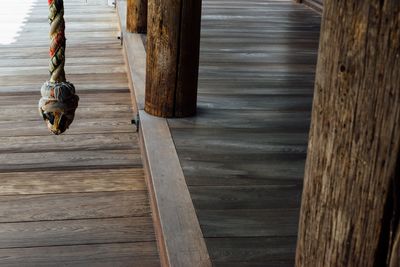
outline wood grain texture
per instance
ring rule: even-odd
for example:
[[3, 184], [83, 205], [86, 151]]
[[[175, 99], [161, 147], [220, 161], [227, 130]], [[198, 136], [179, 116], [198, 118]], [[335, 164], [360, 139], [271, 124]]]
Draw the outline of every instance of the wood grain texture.
[[189, 187], [191, 195], [195, 208], [199, 209], [216, 210], [241, 209], [266, 209], [268, 208], [277, 210], [287, 208], [297, 208], [300, 204], [301, 193], [300, 191], [301, 185], [295, 186], [290, 185], [286, 186], [281, 185], [277, 186], [267, 186], [257, 185], [255, 186], [199, 186]]
[[178, 66], [180, 31], [179, 31], [181, 19], [181, 7], [182, 1], [149, 0], [148, 3], [148, 12], [149, 20], [147, 37], [146, 60], [146, 80], [145, 111], [153, 115], [160, 116], [173, 116], [174, 112], [175, 94], [176, 90]]
[[141, 156], [138, 151], [114, 150], [78, 151], [37, 152], [27, 153], [6, 153], [0, 154], [0, 171], [36, 170], [41, 170], [49, 168], [63, 170], [74, 168], [78, 168], [82, 169], [89, 168], [95, 169], [100, 166], [102, 168], [110, 168], [114, 167], [118, 168], [131, 167], [141, 167], [142, 163]]
[[161, 117], [186, 117], [196, 114], [199, 49], [201, 10], [201, 1], [194, 1], [149, 0], [148, 4], [149, 20], [147, 42], [146, 90], [145, 103], [145, 111], [153, 115]]
[[389, 261], [388, 264], [390, 267], [395, 267], [400, 265], [400, 229], [397, 225], [397, 232], [395, 233], [393, 238], [392, 241], [393, 242], [391, 246], [390, 247]]
[[391, 225], [391, 221], [398, 222], [398, 213], [394, 208], [399, 202], [398, 172], [400, 140], [400, 56], [400, 8], [399, 1], [365, 1], [327, 1], [324, 6], [320, 46], [320, 55], [318, 60], [311, 128], [306, 167], [296, 262], [296, 266], [387, 266], [391, 252], [389, 244], [395, 240], [395, 232]]
[[130, 169], [103, 169], [55, 171], [10, 172], [4, 172], [0, 173], [0, 195], [16, 195], [39, 194], [95, 192], [120, 191], [139, 191], [147, 189], [143, 177], [145, 172], [140, 168], [132, 168]]
[[193, 266], [206, 267], [211, 266], [211, 264], [207, 250], [190, 196], [174, 145], [168, 127], [166, 120], [162, 118], [155, 118], [141, 110], [139, 112], [141, 120], [141, 135], [146, 151], [149, 175], [151, 178], [149, 181], [151, 189], [152, 198], [157, 209], [156, 218], [159, 222], [164, 243], [161, 247], [166, 250], [167, 262], [168, 266], [180, 266], [178, 267]]
[[19, 153], [24, 152], [28, 152], [65, 151], [72, 151], [81, 150], [90, 151], [99, 150], [99, 146], [103, 150], [111, 150], [115, 149], [122, 150], [131, 150], [138, 151], [137, 143], [138, 141], [136, 136], [129, 133], [101, 133], [97, 134], [91, 134], [91, 138], [87, 138], [87, 136], [79, 135], [47, 136], [26, 136], [4, 137], [0, 137], [0, 153], [8, 153], [18, 151]]
[[49, 133], [38, 113], [37, 104], [40, 97], [40, 87], [48, 78], [48, 3], [36, 0], [14, 43], [0, 46], [0, 181], [0, 266], [133, 266], [153, 267], [160, 266], [151, 214], [150, 205], [137, 135], [131, 123], [133, 113], [127, 75], [125, 70], [122, 46], [116, 37], [118, 31], [115, 10], [107, 5], [107, 0], [73, 0], [65, 2], [67, 42], [66, 61], [67, 79], [74, 84], [81, 100], [74, 121], [66, 135], [54, 136]]
[[282, 236], [294, 236], [297, 234], [298, 220], [298, 209], [287, 209], [281, 208], [279, 211], [275, 209], [254, 209], [232, 210], [198, 210], [197, 213], [203, 233], [206, 238], [211, 237], [258, 237], [273, 236], [277, 237]]
[[242, 238], [206, 238], [207, 245], [210, 251], [210, 256], [216, 266], [266, 266], [270, 267], [279, 266], [294, 265], [294, 260], [291, 255], [295, 252], [292, 243], [296, 241], [296, 236], [290, 237], [270, 237], [256, 238], [252, 237]]
[[127, 10], [126, 21], [126, 28], [128, 32], [141, 33], [146, 33], [147, 29], [147, 9], [148, 5], [147, 0], [127, 0], [127, 7], [126, 12]]
[[25, 267], [44, 266], [48, 267], [56, 265], [65, 266], [70, 266], [85, 267], [89, 266], [98, 267], [107, 267], [111, 266], [122, 267], [129, 267], [136, 264], [142, 267], [155, 267], [159, 266], [158, 255], [155, 242], [136, 242], [132, 243], [102, 244], [46, 247], [18, 248], [4, 249], [0, 249], [0, 257], [2, 266], [13, 267]]
[[[130, 121], [126, 120], [116, 120], [112, 118], [107, 119], [99, 118], [93, 118], [89, 120], [78, 120], [74, 121], [74, 126], [69, 129], [68, 135], [77, 134], [85, 135], [89, 135], [95, 133], [112, 133], [125, 132], [132, 133], [133, 128]], [[9, 121], [0, 121], [0, 128], [1, 126], [0, 136], [10, 137], [21, 136], [47, 136], [48, 130], [43, 127], [43, 122], [41, 118], [36, 119], [31, 121], [16, 122], [11, 120]]]
[[[124, 217], [144, 217], [150, 215], [150, 211], [148, 197], [146, 191], [124, 192], [114, 191], [112, 192], [74, 193], [29, 195], [17, 196], [13, 195], [0, 197], [0, 222], [46, 221], [61, 220], [90, 219]], [[48, 203], [52, 203], [51, 207]]]
[[0, 244], [0, 248], [9, 248], [53, 246], [66, 245], [92, 244], [111, 243], [119, 243], [143, 241], [155, 241], [151, 217], [131, 217], [129, 218], [94, 219], [78, 220], [46, 221], [7, 223], [2, 223], [0, 230], [1, 239]]

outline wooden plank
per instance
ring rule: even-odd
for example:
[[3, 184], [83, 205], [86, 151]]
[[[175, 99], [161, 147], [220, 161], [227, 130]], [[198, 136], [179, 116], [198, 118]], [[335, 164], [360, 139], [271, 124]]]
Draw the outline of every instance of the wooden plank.
[[[268, 93], [272, 90], [278, 90], [283, 89], [290, 90], [294, 90], [298, 89], [307, 90], [312, 93], [312, 91], [313, 81], [302, 77], [287, 77], [285, 80], [280, 77], [266, 77], [255, 79], [244, 77], [240, 79], [218, 77], [216, 74], [212, 76], [199, 76], [199, 83], [201, 86], [201, 90], [214, 89], [214, 93], [219, 93], [219, 90], [215, 90], [216, 88], [227, 89], [231, 88], [236, 89], [238, 93], [247, 94], [248, 91], [253, 88], [258, 89], [258, 95]], [[296, 95], [296, 90], [292, 92]], [[262, 92], [260, 89], [267, 90]], [[206, 91], [203, 93], [211, 93]], [[241, 89], [240, 91], [237, 89]]]
[[152, 221], [150, 217], [131, 217], [127, 218], [92, 219], [80, 220], [46, 221], [33, 222], [0, 223], [0, 248], [12, 248], [35, 247], [52, 246], [71, 245], [90, 244], [113, 243], [151, 241], [155, 240], [153, 229]]
[[198, 210], [197, 213], [204, 236], [208, 238], [211, 237], [253, 237], [292, 236], [297, 236], [298, 218], [299, 209], [282, 209], [278, 210], [274, 209], [258, 209], [250, 210], [246, 209], [244, 210]]
[[51, 135], [43, 136], [32, 136], [0, 137], [0, 153], [25, 152], [31, 152], [67, 151], [73, 151], [84, 150], [88, 151], [97, 150], [110, 150], [114, 149], [121, 150], [138, 150], [137, 136], [130, 133], [118, 133], [116, 134], [92, 134], [89, 140], [86, 136], [78, 135], [69, 135], [55, 136]]
[[40, 247], [24, 248], [0, 249], [1, 266], [12, 267], [28, 267], [39, 266], [48, 267], [56, 265], [65, 266], [70, 266], [85, 267], [89, 266], [98, 267], [107, 267], [111, 266], [126, 267], [134, 265], [142, 267], [155, 267], [159, 266], [158, 253], [156, 247], [155, 242], [149, 242], [122, 243], [112, 244], [79, 245], [71, 246]]
[[[68, 80], [71, 80], [78, 89], [80, 84], [89, 84], [87, 83], [93, 84], [93, 81], [96, 81], [98, 83], [113, 84], [117, 82], [124, 83], [126, 89], [127, 79], [125, 73], [108, 74], [110, 73], [99, 73], [97, 74], [76, 74], [68, 75]], [[43, 74], [31, 75], [26, 74], [22, 76], [24, 77], [18, 76], [7, 76], [3, 77], [0, 81], [0, 86], [6, 86], [18, 84], [18, 85], [33, 86], [38, 90], [45, 81], [48, 80], [48, 74], [44, 71]]]
[[145, 146], [148, 165], [148, 170], [151, 181], [151, 187], [150, 191], [157, 207], [157, 216], [160, 223], [164, 243], [168, 259], [169, 266], [211, 266], [211, 264], [200, 228], [185, 180], [173, 142], [165, 119], [152, 117], [143, 111], [139, 111], [141, 122], [141, 135]]
[[73, 168], [95, 167], [100, 166], [103, 168], [118, 167], [141, 167], [142, 163], [139, 149], [136, 151], [128, 150], [97, 150], [93, 151], [64, 151], [32, 153], [4, 153], [0, 154], [0, 172], [15, 170], [20, 170], [55, 169], [63, 170]]
[[[126, 85], [124, 89], [114, 89], [104, 90], [99, 93], [83, 91], [79, 91], [80, 95], [80, 99], [83, 103], [80, 103], [80, 107], [91, 107], [103, 105], [112, 105], [110, 106], [119, 105], [125, 106], [130, 104], [130, 100], [128, 97], [129, 90]], [[3, 106], [10, 106], [18, 104], [18, 101], [22, 102], [26, 105], [32, 106], [37, 105], [38, 100], [36, 98], [38, 92], [33, 92], [31, 93], [27, 92], [19, 93], [15, 92], [9, 93], [1, 93], [0, 104]]]
[[[121, 120], [98, 118], [94, 118], [89, 120], [76, 120], [71, 126], [66, 135], [79, 134], [86, 134], [88, 135], [96, 133], [123, 133], [121, 132], [130, 133], [134, 130], [130, 120]], [[45, 136], [49, 135], [48, 130], [44, 127], [42, 118], [38, 118], [34, 121], [25, 121], [16, 123], [15, 121], [0, 121], [0, 136], [10, 137], [17, 136], [33, 136], [40, 135]]]
[[222, 262], [214, 261], [214, 263], [213, 263], [215, 267], [264, 267], [269, 266], [273, 267], [278, 266], [285, 266], [289, 267], [294, 265], [285, 265], [285, 263], [280, 261], [276, 262], [268, 260], [267, 262], [261, 261], [263, 262], [256, 262], [252, 261], [248, 262], [228, 262], [224, 261]]
[[[94, 64], [89, 65], [87, 64], [80, 64], [79, 66], [75, 66], [69, 65], [65, 67], [65, 71], [70, 75], [91, 74], [89, 75], [98, 74], [107, 74], [111, 73], [116, 74], [123, 73], [125, 72], [124, 65], [118, 64], [107, 64], [107, 66]], [[29, 70], [30, 75], [36, 75], [47, 74], [49, 68], [46, 65], [42, 66], [30, 66], [8, 67], [0, 67], [0, 77], [14, 76], [25, 75]]]
[[204, 209], [211, 210], [221, 210], [236, 209], [240, 210], [247, 209], [276, 209], [276, 210], [292, 208], [297, 208], [300, 206], [301, 192], [302, 186], [300, 185], [295, 186], [291, 185], [274, 185], [265, 186], [258, 185], [254, 186], [201, 186], [189, 187], [192, 200], [196, 209], [200, 210]]
[[[113, 19], [104, 19], [101, 21], [94, 22], [92, 21], [86, 21], [85, 26], [87, 28], [80, 28], [81, 24], [76, 20], [69, 20], [68, 25], [68, 35], [73, 35], [76, 31], [81, 33], [89, 31], [104, 32], [115, 32], [115, 24]], [[38, 20], [34, 21], [29, 20], [29, 30], [27, 29], [23, 30], [23, 31], [34, 34], [40, 31], [48, 31], [49, 27], [46, 23], [45, 19], [41, 18], [43, 19], [39, 21]], [[75, 10], [79, 15], [79, 9]], [[104, 23], [98, 23], [102, 21]], [[36, 12], [38, 11], [36, 7]], [[69, 12], [73, 12], [75, 11], [71, 11]], [[48, 12], [47, 10], [44, 11]]]
[[93, 192], [122, 191], [141, 191], [146, 189], [144, 178], [144, 172], [142, 168], [137, 168], [133, 169], [114, 169], [88, 170], [46, 171], [24, 172], [6, 172], [0, 173], [0, 196], [9, 195], [43, 194], [64, 193]]
[[[118, 59], [122, 59], [121, 54], [121, 48], [119, 44], [114, 40], [106, 44], [98, 45], [88, 44], [76, 45], [70, 44], [68, 52], [68, 64], [78, 61], [79, 62], [87, 62], [87, 60], [99, 58], [106, 60], [110, 57]], [[46, 53], [48, 48], [48, 47], [44, 45], [42, 46], [36, 46], [32, 47], [26, 46], [16, 48], [14, 47], [2, 47], [0, 50], [0, 54], [2, 57], [2, 59], [16, 59], [20, 61], [26, 59], [30, 59], [32, 62], [34, 59], [43, 60], [49, 59]]]
[[[124, 63], [122, 57], [114, 56], [109, 56], [105, 57], [103, 53], [106, 53], [112, 49], [104, 50], [100, 50], [97, 52], [101, 55], [89, 57], [84, 58], [83, 55], [81, 58], [77, 57], [72, 57], [69, 52], [68, 57], [68, 66], [78, 66], [84, 64], [89, 66], [106, 65], [110, 64], [115, 65], [123, 65]], [[0, 53], [4, 57], [13, 60], [4, 60], [0, 61], [0, 69], [14, 67], [19, 67], [18, 69], [24, 68], [19, 66], [24, 64], [28, 66], [36, 67], [40, 67], [45, 66], [48, 61], [48, 57], [39, 57], [36, 54], [36, 58], [26, 58], [16, 57], [15, 54], [11, 54], [12, 52], [6, 54]], [[118, 55], [120, 54], [120, 50], [117, 50], [115, 54]]]
[[[263, 51], [257, 51], [250, 53], [244, 53], [239, 51], [233, 52], [228, 53], [211, 51], [206, 51], [202, 50], [201, 63], [207, 64], [211, 64], [214, 66], [219, 66], [231, 64], [237, 64], [239, 61], [246, 65], [256, 65], [262, 67], [265, 63], [269, 66], [289, 64], [289, 65], [298, 66], [302, 65], [308, 69], [310, 68], [309, 64], [316, 63], [316, 58], [310, 57], [309, 53], [303, 51], [296, 54], [292, 56], [289, 51], [285, 52], [269, 52], [267, 53]], [[291, 64], [294, 60], [297, 64]], [[292, 57], [288, 58], [289, 54]]]
[[[86, 120], [96, 118], [114, 118], [119, 117], [128, 121], [132, 118], [132, 112], [130, 106], [115, 105], [116, 106], [103, 106], [99, 105], [94, 107], [82, 107], [76, 112], [75, 117], [76, 120]], [[20, 105], [20, 109], [31, 111], [26, 116], [22, 117], [17, 117], [13, 116], [15, 113], [15, 107], [5, 107], [0, 110], [0, 119], [4, 121], [6, 120], [13, 121], [18, 121], [20, 122], [28, 120], [37, 120], [39, 116], [38, 113], [38, 106], [32, 106]]]
[[[199, 98], [199, 108], [206, 107], [209, 109], [223, 109], [234, 110], [240, 107], [243, 109], [251, 110], [270, 111], [274, 111], [278, 110], [283, 112], [298, 111], [298, 112], [311, 111], [312, 99], [309, 95], [302, 96], [294, 95], [269, 95], [267, 100], [265, 95], [258, 95], [248, 96], [244, 94], [228, 95], [225, 94], [220, 96], [215, 94], [211, 95], [203, 94]], [[249, 67], [248, 71], [251, 71]]]
[[296, 154], [301, 154], [306, 153], [308, 133], [304, 132], [273, 133], [265, 134], [264, 129], [258, 130], [244, 128], [238, 129], [230, 129], [230, 131], [218, 128], [174, 128], [171, 130], [176, 139], [176, 146], [183, 150], [187, 150], [193, 152], [198, 153], [202, 152], [205, 146], [210, 153], [217, 154], [221, 151], [228, 150], [233, 154], [281, 153]]
[[123, 23], [126, 18], [126, 1], [119, 1], [117, 7], [120, 24], [120, 28], [123, 32], [124, 38], [123, 46], [124, 46], [125, 57], [128, 64], [128, 77], [134, 91], [135, 103], [139, 110], [144, 109], [145, 101], [145, 86], [146, 64], [146, 57], [145, 48], [142, 41], [141, 35], [137, 34], [131, 34], [126, 31], [125, 23]]
[[[275, 133], [279, 132], [284, 133], [303, 133], [308, 131], [310, 120], [310, 112], [282, 112], [276, 111], [266, 112], [262, 112], [251, 110], [236, 110], [233, 117], [233, 110], [211, 110], [199, 107], [198, 112], [199, 117], [195, 117], [176, 119], [168, 119], [168, 123], [172, 129], [175, 128], [222, 128], [237, 129], [250, 128], [255, 130], [262, 129], [267, 133], [269, 132]], [[198, 106], [202, 106], [200, 102]]]
[[203, 186], [244, 185], [301, 185], [304, 172], [304, 165], [305, 159], [300, 159], [297, 161], [273, 161], [266, 164], [264, 160], [259, 160], [251, 161], [251, 155], [246, 162], [238, 163], [228, 159], [221, 162], [215, 162], [216, 159], [221, 160], [221, 157], [214, 159], [210, 158], [207, 160], [199, 160], [185, 159], [181, 161], [188, 185], [193, 186]]
[[[116, 35], [112, 37], [114, 38], [108, 38], [104, 35], [99, 37], [94, 35], [87, 39], [86, 40], [83, 35], [72, 41], [70, 38], [68, 44], [79, 46], [79, 44], [83, 45], [90, 44], [95, 38], [99, 45], [105, 44], [104, 45], [112, 44], [119, 40], [117, 40], [117, 33], [114, 34]], [[48, 46], [48, 41], [49, 40], [40, 38], [36, 40], [32, 40], [31, 46], [34, 48], [40, 47], [43, 48], [47, 46]], [[21, 41], [14, 44], [12, 45], [16, 48], [21, 48], [26, 47], [26, 44], [23, 44], [23, 41], [19, 40]], [[35, 37], [33, 36], [26, 36], [30, 38], [28, 39], [32, 39]], [[42, 32], [43, 36], [45, 36], [45, 32]], [[44, 55], [43, 53], [41, 57], [45, 57], [45, 53]]]
[[[125, 192], [103, 192], [81, 193], [55, 194], [36, 195], [8, 196], [0, 196], [0, 222], [14, 223], [18, 222], [41, 221], [71, 220], [82, 219], [94, 219], [124, 217], [137, 217], [150, 216], [150, 207], [146, 191], [127, 191]], [[6, 227], [0, 224], [0, 232]], [[30, 231], [28, 225], [26, 231]], [[131, 224], [134, 226], [138, 224]]]
[[[192, 156], [189, 150], [182, 149], [181, 156], [182, 160], [199, 161], [207, 161], [223, 163], [230, 163], [235, 162], [239, 164], [251, 164], [251, 162], [258, 163], [265, 162], [269, 162], [269, 164], [283, 165], [287, 165], [291, 162], [295, 164], [299, 162], [304, 163], [306, 157], [306, 153], [276, 153], [272, 152], [266, 153], [256, 153], [258, 152], [250, 153], [245, 153], [241, 154], [236, 151], [233, 151], [232, 154], [225, 154], [220, 151], [213, 153], [212, 154], [212, 150], [209, 155], [205, 155], [200, 153], [196, 153]], [[273, 176], [275, 174], [269, 171], [269, 175]], [[228, 152], [230, 150], [225, 150]], [[252, 161], [253, 157], [255, 159]], [[242, 160], [242, 162], [239, 161]]]
[[215, 266], [268, 266], [273, 267], [277, 266], [284, 267], [294, 266], [294, 260], [292, 256], [294, 254], [295, 250], [292, 245], [296, 240], [296, 236], [292, 236], [290, 237], [273, 237], [251, 238], [207, 238], [206, 241], [210, 252], [210, 256], [212, 259]]
[[[264, 166], [262, 162], [251, 164], [250, 163], [238, 165], [234, 163], [226, 164], [198, 161], [181, 161], [188, 186], [213, 186], [236, 185], [282, 185], [301, 186], [304, 173], [304, 161], [295, 163], [288, 168], [286, 164], [276, 166], [276, 164], [272, 164], [263, 168], [257, 168], [260, 166]], [[274, 174], [273, 175], [269, 174], [269, 171]]]
[[[127, 85], [121, 82], [108, 81], [101, 84], [88, 84], [90, 83], [84, 84], [80, 83], [78, 84], [74, 84], [79, 91], [79, 93], [89, 93], [100, 94], [104, 92], [106, 93], [112, 91], [112, 89], [116, 93], [127, 92], [128, 90]], [[13, 94], [20, 95], [25, 93], [30, 94], [36, 94], [38, 99], [40, 98], [40, 94], [38, 91], [41, 85], [37, 83], [22, 84], [24, 85], [13, 84], [0, 87], [0, 95], [8, 95]], [[43, 84], [43, 82], [40, 83]]]
[[[79, 38], [74, 38], [72, 43], [70, 38], [68, 44], [74, 45], [77, 46], [82, 45], [86, 45], [92, 43], [93, 43], [94, 38], [98, 45], [106, 44], [105, 45], [116, 42], [117, 35], [115, 32], [115, 36], [109, 37], [111, 36], [102, 35], [98, 36], [94, 35], [88, 37], [90, 38], [85, 38], [85, 34]], [[47, 38], [44, 38], [45, 34], [45, 32], [43, 32], [43, 36], [39, 34], [40, 38], [36, 39], [33, 38], [36, 36], [29, 36], [29, 38], [33, 41], [29, 44], [29, 40], [21, 40], [17, 38], [17, 42], [12, 44], [14, 48], [22, 48], [27, 46], [27, 43], [33, 48], [38, 47], [48, 47], [48, 42]]]

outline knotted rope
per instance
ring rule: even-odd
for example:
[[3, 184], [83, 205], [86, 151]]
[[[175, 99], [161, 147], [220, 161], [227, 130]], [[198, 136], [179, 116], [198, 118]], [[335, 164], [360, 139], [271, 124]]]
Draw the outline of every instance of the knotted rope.
[[72, 83], [66, 81], [64, 68], [65, 62], [65, 49], [66, 45], [65, 32], [64, 9], [63, 0], [48, 0], [49, 8], [50, 36], [51, 41], [49, 53], [50, 57], [49, 68], [50, 76], [50, 80], [44, 83], [41, 89], [41, 95], [42, 97], [39, 102], [39, 110], [50, 131], [57, 135], [62, 133], [67, 129], [74, 119], [75, 111], [78, 105], [79, 98], [75, 93], [75, 89]]

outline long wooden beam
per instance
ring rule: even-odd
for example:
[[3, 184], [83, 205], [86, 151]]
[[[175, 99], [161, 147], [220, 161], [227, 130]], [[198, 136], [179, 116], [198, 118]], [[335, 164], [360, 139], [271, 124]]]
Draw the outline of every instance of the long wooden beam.
[[144, 112], [144, 86], [146, 62], [146, 54], [140, 34], [125, 33], [123, 24], [126, 7], [125, 2], [119, 0], [118, 5], [119, 20], [124, 36], [124, 47], [128, 68], [129, 79], [131, 83], [134, 104], [138, 109], [140, 121], [139, 133], [147, 179], [147, 184], [149, 189], [153, 215], [162, 266], [181, 267], [210, 267], [211, 263], [207, 249], [185, 180], [166, 119], [151, 116]]
[[399, 159], [400, 137], [400, 6], [398, 0], [370, 1], [347, 0], [345, 1], [326, 1], [322, 21], [319, 55], [317, 68], [312, 116], [299, 229], [296, 266], [399, 266], [399, 255], [400, 163]]

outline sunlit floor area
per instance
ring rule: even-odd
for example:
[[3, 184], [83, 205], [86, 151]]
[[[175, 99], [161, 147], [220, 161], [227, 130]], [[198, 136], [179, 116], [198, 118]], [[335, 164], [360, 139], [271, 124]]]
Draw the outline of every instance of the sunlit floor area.
[[117, 26], [115, 9], [106, 5], [106, 1], [65, 0], [67, 46], [67, 79], [75, 84], [80, 100], [74, 123], [66, 133], [60, 136], [53, 136], [48, 130], [38, 112], [38, 101], [40, 97], [40, 87], [49, 77], [48, 69], [49, 31], [47, 1], [12, 0], [3, 5], [0, 11], [0, 178], [0, 266], [160, 266], [137, 134], [131, 124], [132, 109], [121, 45], [117, 37]]
[[28, 17], [32, 9], [33, 4], [39, 0], [14, 0], [12, 1], [8, 1], [1, 4], [0, 15], [0, 45], [10, 44], [16, 41], [17, 36], [19, 35], [23, 27], [26, 23]]

